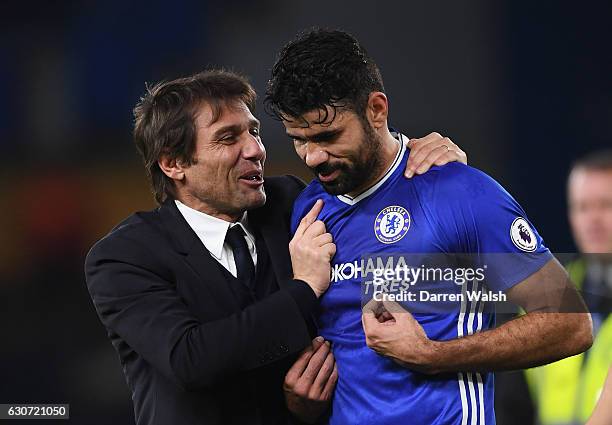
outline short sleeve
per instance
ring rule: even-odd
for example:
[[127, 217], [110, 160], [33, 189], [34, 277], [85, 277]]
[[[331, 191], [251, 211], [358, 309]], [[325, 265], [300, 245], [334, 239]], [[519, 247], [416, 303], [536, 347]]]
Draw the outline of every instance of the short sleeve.
[[434, 177], [431, 205], [440, 229], [439, 236], [449, 252], [472, 254], [474, 260], [487, 268], [487, 286], [494, 290], [506, 290], [522, 281], [540, 269], [552, 256], [541, 237], [521, 206], [499, 183], [481, 171], [461, 164], [441, 167]]

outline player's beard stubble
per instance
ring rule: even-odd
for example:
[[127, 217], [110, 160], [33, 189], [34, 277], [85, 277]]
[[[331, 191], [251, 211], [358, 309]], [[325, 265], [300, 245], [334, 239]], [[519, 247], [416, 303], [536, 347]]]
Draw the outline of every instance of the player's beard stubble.
[[[368, 122], [362, 122], [362, 127], [363, 131], [360, 142], [355, 152], [343, 159], [335, 162], [331, 161], [323, 163], [313, 168], [310, 168], [324, 188], [329, 194], [336, 195], [351, 193], [363, 190], [374, 183], [374, 179], [381, 174], [383, 165], [384, 166], [380, 152], [381, 140], [380, 136], [372, 129]], [[341, 170], [339, 174], [333, 181], [327, 182], [320, 181], [318, 178], [318, 174], [327, 175], [337, 170]]]

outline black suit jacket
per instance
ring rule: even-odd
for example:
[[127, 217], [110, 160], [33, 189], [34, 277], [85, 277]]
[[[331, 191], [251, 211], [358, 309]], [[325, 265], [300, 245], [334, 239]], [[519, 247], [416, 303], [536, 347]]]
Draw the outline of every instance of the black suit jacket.
[[288, 415], [283, 403], [282, 384], [284, 375], [299, 351], [311, 342], [307, 320], [316, 302], [315, 294], [304, 282], [292, 280], [291, 260], [288, 251], [290, 214], [294, 200], [304, 185], [295, 176], [266, 177], [265, 189], [268, 202], [262, 207], [249, 212], [249, 222], [263, 238], [278, 286], [277, 290], [259, 301], [254, 301], [245, 308], [230, 289], [227, 275], [206, 249], [170, 199], [154, 211], [136, 213], [125, 220], [95, 245], [88, 254], [85, 267], [88, 288], [97, 312], [119, 356], [133, 399], [137, 425], [246, 424], [286, 424]]

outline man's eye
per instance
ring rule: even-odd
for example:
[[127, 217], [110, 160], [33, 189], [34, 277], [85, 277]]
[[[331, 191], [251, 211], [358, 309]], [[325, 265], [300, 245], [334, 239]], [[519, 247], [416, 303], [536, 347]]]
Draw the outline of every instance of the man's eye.
[[252, 135], [253, 135], [257, 137], [260, 135], [260, 131], [259, 128], [252, 128], [250, 131]]
[[233, 135], [228, 135], [220, 138], [219, 141], [225, 143], [231, 143], [235, 141], [235, 136]]

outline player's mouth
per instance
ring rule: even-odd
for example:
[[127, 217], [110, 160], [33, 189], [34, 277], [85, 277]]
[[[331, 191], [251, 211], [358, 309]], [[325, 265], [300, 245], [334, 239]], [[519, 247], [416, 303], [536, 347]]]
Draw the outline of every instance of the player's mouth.
[[257, 170], [253, 170], [244, 174], [239, 177], [239, 181], [248, 186], [253, 188], [257, 188], [264, 184], [264, 180], [263, 175], [261, 171]]
[[340, 168], [335, 170], [326, 174], [322, 173], [318, 173], [318, 179], [322, 182], [326, 183], [330, 182], [334, 180], [338, 177], [341, 172]]

